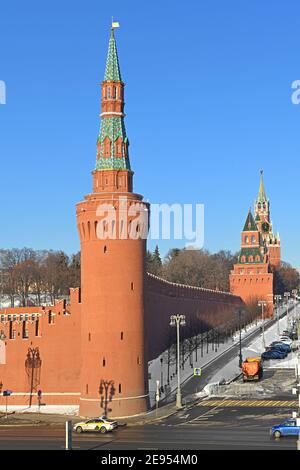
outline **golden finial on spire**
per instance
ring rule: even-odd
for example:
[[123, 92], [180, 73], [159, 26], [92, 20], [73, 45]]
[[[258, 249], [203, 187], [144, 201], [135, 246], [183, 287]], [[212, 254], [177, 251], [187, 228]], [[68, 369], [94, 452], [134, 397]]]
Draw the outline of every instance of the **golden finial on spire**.
[[113, 15], [112, 17], [112, 23], [111, 28], [113, 29], [118, 28], [120, 27], [119, 22], [115, 22], [113, 18]]

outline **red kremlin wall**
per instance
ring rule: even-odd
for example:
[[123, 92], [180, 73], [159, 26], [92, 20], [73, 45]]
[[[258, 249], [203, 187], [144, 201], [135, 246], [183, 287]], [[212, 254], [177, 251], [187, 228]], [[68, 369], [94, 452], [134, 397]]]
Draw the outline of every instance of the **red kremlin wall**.
[[[145, 317], [146, 347], [148, 360], [152, 360], [166, 350], [170, 342], [170, 316], [174, 314], [182, 314], [186, 315], [186, 321], [187, 325], [185, 330], [194, 334], [199, 332], [199, 328], [205, 331], [224, 324], [235, 319], [237, 308], [243, 304], [241, 298], [232, 294], [208, 289], [195, 287], [168, 282], [148, 273], [146, 277], [145, 302]], [[192, 332], [190, 327], [194, 328]]]
[[[13, 393], [9, 400], [9, 406], [20, 405], [25, 408], [29, 406], [31, 394], [33, 407], [38, 404], [37, 391], [42, 390], [42, 404], [55, 406], [56, 412], [59, 405], [64, 408], [79, 406], [81, 381], [81, 316], [80, 289], [72, 289], [69, 306], [63, 301], [56, 302], [53, 307], [28, 307], [4, 309], [0, 311], [0, 331], [6, 335], [5, 340], [0, 340], [0, 386], [2, 390], [11, 389]], [[241, 299], [231, 294], [170, 283], [148, 274], [145, 280], [145, 344], [148, 361], [158, 356], [168, 345], [170, 331], [169, 316], [175, 313], [181, 313], [186, 315], [187, 326], [194, 321], [200, 319], [206, 327], [214, 326], [227, 320], [232, 320], [238, 306], [242, 304]], [[38, 348], [39, 360], [33, 374], [27, 357], [29, 349]], [[0, 406], [5, 407], [5, 398], [0, 395]], [[11, 314], [12, 324], [7, 320]], [[17, 314], [17, 319], [12, 316]]]

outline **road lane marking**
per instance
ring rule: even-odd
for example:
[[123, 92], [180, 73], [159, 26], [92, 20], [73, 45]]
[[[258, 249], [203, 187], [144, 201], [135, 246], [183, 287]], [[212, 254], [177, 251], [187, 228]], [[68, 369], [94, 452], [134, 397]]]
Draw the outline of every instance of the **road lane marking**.
[[228, 400], [213, 400], [209, 401], [209, 400], [201, 402], [196, 405], [199, 407], [215, 408], [224, 407], [282, 407], [297, 407], [299, 403], [295, 400], [286, 400], [282, 401], [274, 400]]

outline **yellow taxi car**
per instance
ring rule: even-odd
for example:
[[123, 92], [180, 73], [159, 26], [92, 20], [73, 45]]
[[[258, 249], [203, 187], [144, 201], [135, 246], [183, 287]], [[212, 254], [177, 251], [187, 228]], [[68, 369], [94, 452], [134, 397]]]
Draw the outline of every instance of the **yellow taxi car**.
[[113, 431], [117, 426], [117, 422], [102, 418], [93, 418], [86, 421], [80, 422], [75, 424], [73, 428], [73, 430], [79, 434], [85, 432], [99, 432], [102, 434]]

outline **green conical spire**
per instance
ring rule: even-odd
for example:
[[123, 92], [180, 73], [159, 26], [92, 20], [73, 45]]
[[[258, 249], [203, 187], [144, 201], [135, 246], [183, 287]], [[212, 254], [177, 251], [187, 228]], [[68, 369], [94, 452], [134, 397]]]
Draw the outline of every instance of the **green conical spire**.
[[261, 202], [265, 202], [267, 200], [265, 191], [264, 187], [263, 176], [263, 170], [261, 170], [260, 173], [260, 181], [258, 197], [258, 201]]
[[[116, 110], [116, 100], [123, 101], [123, 96], [119, 94], [117, 98], [116, 93], [116, 87], [120, 90], [124, 87], [121, 76], [114, 33], [114, 28], [112, 28], [110, 35], [108, 52], [104, 82], [102, 84], [102, 95], [106, 97], [104, 101], [109, 101], [112, 106], [108, 112], [107, 108], [101, 115], [102, 119], [97, 144], [98, 149], [97, 153], [96, 170], [131, 170], [128, 151], [129, 143], [126, 133], [124, 119], [124, 115], [122, 109]], [[104, 153], [105, 141], [109, 146], [109, 156]], [[122, 152], [117, 152], [116, 143], [119, 140]], [[106, 83], [111, 81], [120, 83], [122, 85]], [[108, 97], [109, 90], [109, 99]]]
[[244, 226], [243, 231], [258, 231], [258, 229], [257, 227], [250, 208], [247, 216], [246, 221]]
[[114, 33], [114, 28], [112, 28], [111, 31], [109, 43], [108, 54], [107, 58], [105, 74], [104, 81], [122, 81], [121, 76], [118, 57], [116, 43]]

